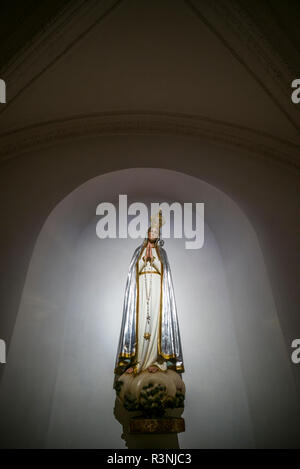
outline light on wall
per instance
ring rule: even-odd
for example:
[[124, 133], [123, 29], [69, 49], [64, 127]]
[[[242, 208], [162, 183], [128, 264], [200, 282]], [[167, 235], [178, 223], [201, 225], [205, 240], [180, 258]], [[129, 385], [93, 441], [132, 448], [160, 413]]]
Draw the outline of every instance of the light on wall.
[[0, 103], [5, 104], [6, 102], [6, 84], [4, 80], [2, 79], [0, 79]]

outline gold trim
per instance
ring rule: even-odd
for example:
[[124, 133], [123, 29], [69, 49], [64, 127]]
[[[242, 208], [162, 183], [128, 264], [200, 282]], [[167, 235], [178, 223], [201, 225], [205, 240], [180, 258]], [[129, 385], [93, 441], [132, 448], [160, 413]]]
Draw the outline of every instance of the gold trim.
[[182, 365], [178, 365], [177, 367], [176, 365], [176, 370], [183, 370], [184, 372], [184, 366]]
[[[163, 285], [164, 269], [164, 265], [161, 258], [160, 248], [157, 242], [155, 247], [161, 264], [161, 274], [155, 271], [150, 271], [139, 273], [138, 269], [139, 267], [139, 262], [142, 256], [145, 247], [147, 243], [147, 240], [144, 240], [142, 248], [136, 263], [136, 286], [137, 290], [136, 301], [136, 334], [135, 351], [132, 353], [123, 353], [119, 354], [119, 358], [132, 358], [137, 356], [138, 350], [138, 337], [139, 315], [139, 275], [146, 273], [156, 273], [161, 275], [160, 296], [160, 308], [159, 315], [160, 313], [159, 323], [158, 346], [158, 356], [165, 358], [163, 359], [177, 358], [177, 354], [170, 354], [168, 355], [163, 353], [161, 347], [162, 323], [162, 314], [163, 292]], [[138, 373], [137, 372], [137, 368], [138, 364], [136, 363], [134, 366], [134, 374]], [[184, 371], [184, 367], [179, 365], [176, 369]]]
[[162, 262], [160, 253], [160, 249], [157, 245], [157, 251], [158, 257], [160, 261], [161, 265], [161, 282], [160, 291], [161, 289], [160, 296], [160, 312], [159, 325], [158, 344], [158, 355], [159, 355], [163, 356], [161, 352], [161, 340], [162, 320], [162, 304], [163, 286], [164, 266]]
[[156, 274], [160, 275], [160, 273], [156, 271], [142, 271], [144, 272], [140, 272], [139, 275], [148, 274], [153, 274], [151, 273]]
[[129, 358], [133, 356], [134, 355], [129, 353], [123, 352], [125, 353], [120, 353], [119, 356], [119, 358]]
[[[127, 368], [132, 367], [134, 368], [136, 375], [137, 370], [137, 366], [139, 362], [131, 361], [127, 363], [122, 362], [118, 362], [118, 363], [114, 370], [114, 373], [118, 374], [122, 374]], [[167, 369], [173, 370], [179, 372], [185, 372], [185, 369], [183, 365], [179, 365], [171, 364], [172, 365], [167, 365]], [[140, 370], [140, 373], [148, 371], [146, 370]], [[161, 370], [159, 367], [159, 371], [163, 371], [165, 370]]]
[[[151, 266], [154, 261], [155, 258], [156, 260], [156, 256], [153, 256], [153, 258], [150, 262]], [[145, 262], [146, 262], [146, 256], [143, 256], [142, 260]], [[156, 249], [155, 245], [154, 247], [153, 245], [153, 249]]]
[[170, 365], [166, 368], [177, 372], [183, 372], [185, 371], [184, 366], [180, 365]]
[[164, 269], [164, 265], [161, 259], [160, 252], [160, 248], [161, 247], [157, 246], [157, 252], [159, 259], [161, 263], [161, 287], [160, 308], [160, 315], [159, 324], [158, 345], [158, 355], [159, 355], [166, 359], [175, 358], [176, 358], [176, 354], [172, 354], [168, 355], [163, 353], [161, 349], [161, 345], [162, 325], [162, 311], [163, 291], [163, 283]]
[[[136, 303], [136, 335], [135, 350], [133, 354], [133, 356], [137, 357], [138, 351], [138, 335], [139, 315], [139, 262], [143, 253], [145, 247], [147, 243], [147, 240], [145, 239], [142, 246], [141, 251], [138, 257], [136, 264], [136, 286], [137, 290]], [[136, 363], [134, 367], [134, 371], [133, 372], [135, 376], [137, 372], [138, 363]]]
[[134, 367], [136, 362], [131, 360], [130, 362], [126, 363], [122, 362], [118, 362], [118, 363], [114, 370], [114, 373], [120, 375], [118, 374], [123, 374], [126, 370], [126, 369], [130, 367]]

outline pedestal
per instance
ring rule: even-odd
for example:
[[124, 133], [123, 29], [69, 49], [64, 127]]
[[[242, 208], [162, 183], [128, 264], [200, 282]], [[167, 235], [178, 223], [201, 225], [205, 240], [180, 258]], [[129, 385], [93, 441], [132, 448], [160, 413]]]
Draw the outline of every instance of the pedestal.
[[183, 418], [172, 417], [160, 418], [149, 418], [135, 417], [130, 419], [130, 433], [140, 434], [144, 434], [173, 433], [179, 433], [185, 431], [185, 422]]

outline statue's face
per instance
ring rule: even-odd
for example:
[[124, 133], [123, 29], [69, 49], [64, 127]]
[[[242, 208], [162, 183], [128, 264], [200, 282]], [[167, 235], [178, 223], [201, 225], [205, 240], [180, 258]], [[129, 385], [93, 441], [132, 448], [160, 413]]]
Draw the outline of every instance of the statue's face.
[[151, 228], [151, 229], [148, 234], [148, 238], [150, 242], [153, 242], [158, 238], [159, 234], [157, 229], [155, 228]]

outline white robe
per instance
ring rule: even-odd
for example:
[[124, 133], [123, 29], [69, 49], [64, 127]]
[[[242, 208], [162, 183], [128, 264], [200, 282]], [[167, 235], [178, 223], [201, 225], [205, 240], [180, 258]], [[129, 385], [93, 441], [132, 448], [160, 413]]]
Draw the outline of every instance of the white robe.
[[[163, 371], [167, 371], [167, 364], [165, 360], [161, 363], [157, 363], [158, 355], [158, 338], [159, 330], [160, 308], [161, 284], [161, 263], [157, 253], [156, 248], [152, 248], [152, 253], [154, 260], [152, 267], [149, 260], [146, 265], [143, 259], [146, 252], [146, 246], [139, 260], [138, 270], [139, 274], [139, 291], [138, 322], [138, 344], [137, 365], [136, 369], [137, 373], [146, 369], [151, 365], [155, 365]], [[150, 321], [147, 320], [147, 293], [150, 299], [149, 304], [149, 311]], [[150, 339], [146, 339], [144, 336], [145, 333], [150, 333]]]

